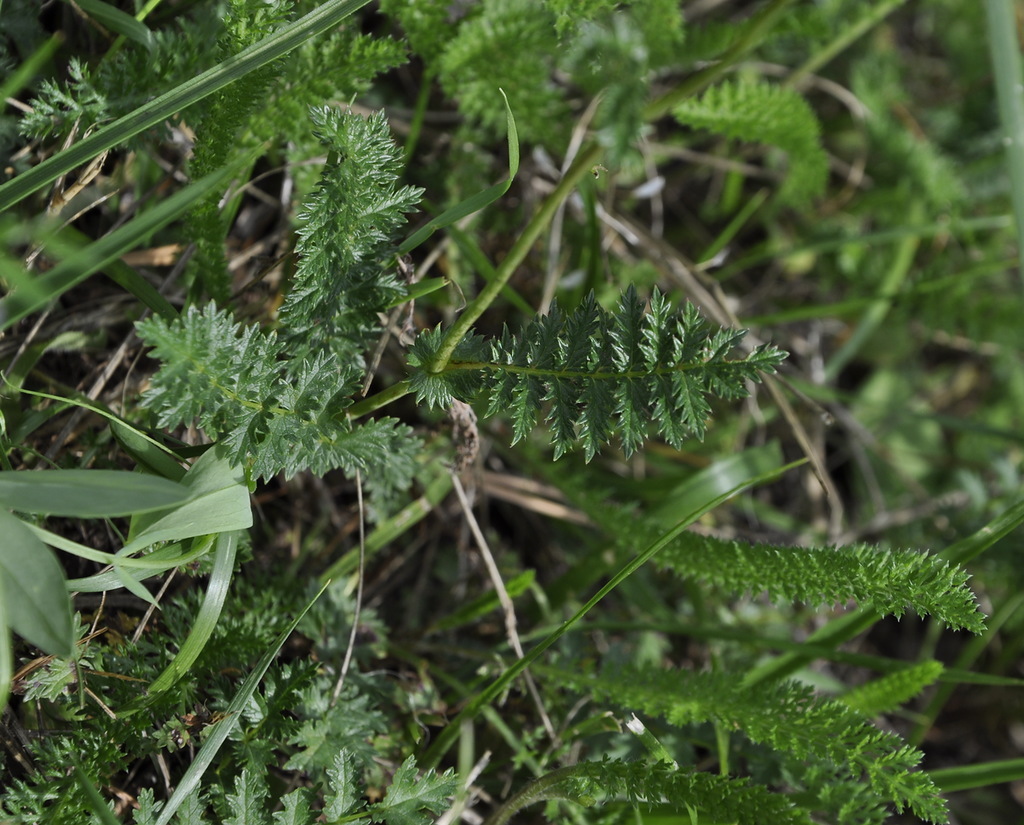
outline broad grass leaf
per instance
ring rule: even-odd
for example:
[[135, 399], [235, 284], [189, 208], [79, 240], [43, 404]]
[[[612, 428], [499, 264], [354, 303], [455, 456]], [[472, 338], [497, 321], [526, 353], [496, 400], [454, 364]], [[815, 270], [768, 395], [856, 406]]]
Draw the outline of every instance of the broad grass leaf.
[[117, 517], [165, 509], [186, 502], [191, 494], [187, 487], [164, 478], [124, 471], [71, 469], [67, 470], [0, 471], [0, 506], [19, 512], [81, 518]]
[[18, 519], [5, 510], [0, 510], [0, 528], [5, 538], [0, 544], [0, 586], [8, 623], [21, 636], [47, 653], [69, 658], [74, 653], [74, 638], [70, 604], [65, 585], [65, 575], [54, 553], [28, 530]]
[[226, 459], [220, 447], [214, 447], [198, 459], [181, 482], [190, 492], [188, 500], [183, 504], [172, 509], [143, 515], [134, 520], [129, 541], [117, 555], [128, 555], [159, 541], [174, 540], [249, 528], [252, 524], [252, 514], [243, 470]]

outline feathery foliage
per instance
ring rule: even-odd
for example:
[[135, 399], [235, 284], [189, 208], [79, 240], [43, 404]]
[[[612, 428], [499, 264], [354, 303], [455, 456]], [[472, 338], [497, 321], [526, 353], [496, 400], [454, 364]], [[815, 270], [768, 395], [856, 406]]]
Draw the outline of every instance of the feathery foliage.
[[[269, 85], [280, 72], [281, 59], [245, 76], [227, 88], [213, 95], [192, 125], [197, 137], [189, 169], [195, 179], [225, 167], [237, 148], [254, 111], [264, 102]], [[227, 219], [218, 208], [219, 193], [214, 193], [192, 208], [187, 218], [188, 231], [197, 246], [189, 267], [211, 297], [222, 304], [228, 300], [231, 285], [224, 253], [224, 241], [228, 230]], [[223, 59], [242, 50], [266, 36], [286, 20], [286, 8], [280, 4], [269, 5], [259, 0], [231, 0], [225, 18], [225, 31], [217, 42], [216, 55]]]
[[765, 787], [748, 781], [687, 770], [678, 770], [665, 763], [630, 762], [607, 759], [600, 761], [586, 761], [541, 777], [510, 801], [508, 812], [503, 811], [494, 821], [500, 825], [518, 808], [543, 799], [564, 799], [588, 807], [603, 802], [623, 801], [634, 806], [692, 820], [696, 817], [714, 822], [740, 822], [761, 825], [809, 825], [810, 819], [781, 795], [773, 793]]
[[411, 477], [418, 441], [394, 419], [381, 419], [355, 425], [343, 413], [364, 377], [360, 357], [378, 323], [376, 315], [401, 293], [401, 285], [385, 263], [394, 234], [418, 198], [417, 189], [396, 186], [398, 157], [382, 115], [364, 118], [323, 107], [312, 114], [318, 136], [334, 154], [305, 213], [297, 249], [301, 259], [281, 314], [284, 334], [232, 322], [229, 313], [210, 304], [202, 312], [193, 307], [173, 323], [154, 317], [138, 325], [139, 335], [153, 348], [152, 355], [163, 363], [143, 402], [156, 412], [162, 427], [194, 421], [225, 445], [234, 459], [247, 465], [255, 478], [269, 478], [281, 471], [289, 477], [306, 468], [320, 474], [336, 468], [372, 475], [378, 489], [404, 489]]
[[41, 83], [30, 109], [20, 121], [20, 129], [23, 135], [56, 143], [67, 138], [74, 130], [80, 135], [108, 121], [125, 114], [148, 99], [164, 92], [209, 66], [217, 52], [216, 42], [223, 29], [221, 21], [207, 9], [202, 9], [192, 18], [180, 16], [174, 26], [154, 31], [151, 49], [124, 49], [113, 58], [93, 66], [74, 56], [68, 63], [69, 79], [63, 82], [46, 79]]
[[487, 347], [480, 338], [467, 339], [444, 369], [436, 373], [431, 366], [443, 333], [438, 329], [420, 334], [410, 352], [409, 363], [418, 368], [412, 375], [412, 386], [421, 402], [445, 408], [455, 399], [470, 400], [481, 390], [489, 398], [488, 416], [507, 410], [513, 419], [514, 443], [525, 437], [534, 427], [545, 401], [551, 404], [546, 416], [557, 458], [580, 440], [590, 461], [617, 431], [625, 454], [630, 455], [643, 443], [651, 427], [677, 450], [688, 437], [703, 438], [710, 413], [709, 395], [735, 401], [748, 395], [746, 382], [760, 380], [760, 373], [773, 372], [786, 355], [772, 345], [761, 345], [744, 358], [729, 358], [745, 334], [739, 330], [713, 330], [691, 303], [683, 311], [674, 310], [666, 297], [656, 291], [652, 294], [649, 313], [632, 287], [623, 296], [614, 314], [603, 309], [591, 293], [575, 310], [565, 315], [554, 307], [549, 315], [534, 319], [518, 337], [507, 329]]
[[280, 323], [294, 352], [327, 350], [343, 361], [357, 357], [379, 325], [376, 314], [403, 295], [403, 285], [396, 276], [393, 243], [398, 228], [405, 223], [404, 213], [413, 211], [422, 191], [412, 187], [396, 185], [401, 169], [401, 156], [391, 139], [383, 112], [365, 118], [324, 106], [311, 112], [315, 134], [331, 153], [321, 179], [299, 216], [301, 222], [296, 249], [298, 264], [288, 296], [280, 312]]
[[459, 103], [459, 109], [491, 135], [500, 134], [505, 124], [504, 112], [494, 106], [494, 90], [499, 87], [504, 90], [511, 108], [516, 114], [519, 133], [524, 140], [548, 141], [561, 136], [566, 112], [565, 103], [550, 79], [553, 56], [559, 52], [553, 17], [540, 0], [484, 0], [459, 27], [440, 58], [439, 78], [447, 93]]
[[871, 717], [896, 710], [901, 705], [918, 695], [942, 675], [944, 668], [940, 661], [928, 660], [898, 670], [847, 691], [840, 699], [843, 703], [866, 716]]
[[194, 421], [224, 445], [232, 459], [249, 467], [253, 478], [269, 478], [281, 471], [288, 477], [306, 468], [321, 474], [337, 468], [376, 474], [388, 486], [405, 487], [411, 475], [417, 444], [410, 430], [391, 418], [354, 425], [343, 414], [363, 375], [357, 364], [342, 362], [334, 354], [320, 353], [299, 360], [289, 359], [283, 343], [274, 332], [266, 333], [252, 325], [243, 327], [211, 304], [202, 311], [193, 308], [172, 324], [154, 317], [138, 325], [139, 334], [153, 349], [151, 354], [163, 364], [143, 402], [156, 413], [161, 427]]
[[659, 553], [655, 562], [681, 576], [715, 584], [735, 593], [766, 591], [772, 599], [818, 606], [845, 603], [851, 599], [884, 615], [902, 616], [908, 607], [920, 616], [932, 615], [951, 628], [963, 628], [977, 634], [984, 630], [984, 618], [978, 611], [976, 597], [967, 586], [968, 575], [962, 568], [951, 565], [935, 556], [915, 551], [881, 549], [865, 545], [819, 548], [779, 547], [761, 544], [752, 544], [684, 533]]
[[690, 99], [676, 106], [672, 113], [681, 124], [718, 133], [730, 138], [773, 145], [786, 152], [789, 167], [783, 184], [779, 191], [780, 200], [791, 205], [799, 205], [821, 194], [825, 186], [828, 169], [827, 157], [820, 143], [820, 124], [804, 98], [791, 89], [761, 81], [733, 80], [710, 88], [698, 99]]
[[863, 716], [839, 702], [816, 696], [809, 687], [791, 681], [744, 688], [742, 674], [726, 672], [699, 673], [648, 668], [596, 674], [581, 664], [543, 669], [544, 678], [592, 694], [625, 709], [657, 715], [676, 727], [714, 720], [741, 731], [753, 742], [765, 744], [797, 759], [825, 758], [853, 777], [867, 776], [872, 789], [880, 798], [894, 803], [898, 811], [908, 807], [918, 816], [931, 822], [945, 822], [946, 806], [927, 774], [914, 771], [922, 754], [901, 742], [895, 734], [885, 733], [869, 725]]
[[[985, 300], [1015, 305], [980, 279], [1006, 261], [975, 257], [968, 236], [991, 231], [1001, 215], [943, 223], [944, 210], [965, 205], [966, 182], [1004, 187], [984, 141], [997, 134], [982, 95], [972, 94], [971, 116], [922, 113], [902, 70], [907, 21], [934, 54], [976, 50], [977, 29], [928, 22], [948, 0], [881, 23], [899, 0], [695, 4], [685, 23], [677, 0], [214, 0], [138, 4], [134, 22], [107, 0], [84, 1], [137, 36], [82, 26], [75, 5], [3, 0], [0, 64], [11, 114], [0, 114], [0, 144], [16, 128], [36, 141], [11, 158], [0, 198], [30, 207], [24, 170], [65, 140], [72, 147], [28, 174], [39, 192], [100, 143], [81, 137], [114, 117], [164, 125], [92, 167], [88, 192], [110, 193], [74, 229], [101, 236], [130, 215], [145, 193], [177, 188], [183, 177], [241, 169], [239, 196], [200, 203], [183, 225], [163, 224], [151, 244], [193, 256], [184, 284], [175, 266], [153, 299], [164, 258], [97, 240], [111, 278], [161, 314], [135, 327], [159, 366], [139, 400], [161, 429], [197, 425], [219, 460], [244, 465], [261, 513], [251, 546], [194, 536], [227, 518], [213, 507], [131, 517], [132, 563], [144, 573], [215, 548], [154, 595], [131, 579], [130, 594], [162, 606], [141, 619], [134, 602], [68, 596], [63, 575], [54, 578], [58, 604], [80, 609], [72, 658], [41, 658], [25, 639], [10, 647], [5, 602], [0, 603], [0, 702], [13, 684], [12, 718], [47, 730], [0, 781], [0, 820], [86, 825], [104, 813], [141, 824], [370, 822], [423, 825], [496, 807], [491, 825], [542, 799], [554, 821], [563, 802], [605, 806], [589, 819], [881, 825], [891, 808], [941, 823], [946, 807], [899, 731], [911, 714], [894, 713], [881, 730], [871, 720], [911, 702], [937, 678], [953, 687], [932, 649], [906, 668], [879, 635], [876, 657], [841, 657], [834, 649], [879, 616], [914, 613], [979, 634], [985, 626], [963, 568], [901, 547], [928, 546], [996, 507], [976, 445], [1018, 431], [1022, 370], [1003, 340], [998, 359], [980, 345], [961, 375], [923, 375], [928, 403], [893, 364], [908, 350], [970, 347], [958, 318], [917, 311], [927, 293], [959, 302], [986, 336]], [[10, 387], [43, 385], [47, 400], [22, 409], [11, 389], [0, 400], [4, 468], [112, 462], [175, 479], [203, 446], [140, 430], [134, 385], [89, 391], [88, 426], [54, 428], [63, 409], [50, 385], [85, 386], [100, 335], [126, 333], [139, 311], [104, 281], [57, 288], [22, 253], [89, 263], [74, 235], [33, 236], [34, 216], [10, 210], [0, 223], [3, 286], [44, 290], [53, 309], [31, 326], [6, 323]], [[801, 452], [820, 460], [850, 508], [845, 526], [802, 488], [738, 497]], [[706, 322], [690, 299], [770, 329], [761, 339], [792, 340], [792, 383], [757, 404], [737, 405], [787, 354]], [[453, 521], [444, 496], [470, 477], [447, 466], [452, 444], [469, 461], [483, 447], [482, 530]], [[845, 671], [824, 669], [835, 700], [785, 677], [819, 652], [887, 674], [844, 693]], [[920, 453], [903, 467], [865, 438], [844, 450], [846, 429], [870, 429], [906, 398], [900, 430]], [[682, 511], [739, 531], [767, 528], [819, 547], [767, 546], [683, 534]], [[692, 151], [748, 141], [780, 182], [771, 210], [749, 167]], [[281, 206], [274, 231], [257, 236], [248, 221], [255, 151]], [[423, 194], [462, 218], [423, 242], [403, 227]], [[1002, 416], [946, 426], [958, 407], [980, 408], [977, 375], [998, 375]], [[138, 547], [139, 525], [187, 520], [193, 555], [181, 545]], [[82, 567], [112, 557], [18, 515]], [[864, 608], [835, 618], [805, 644], [788, 643], [813, 611], [853, 601]], [[863, 515], [905, 505], [917, 533], [878, 535]], [[526, 147], [510, 137], [510, 179], [479, 194], [505, 157], [490, 141], [516, 118]], [[543, 693], [489, 707], [528, 666], [546, 684]], [[494, 591], [480, 595], [462, 531], [486, 549]], [[836, 117], [831, 94], [845, 84], [867, 106], [866, 120]], [[1009, 509], [970, 540], [975, 555], [1022, 520]], [[933, 457], [972, 470], [975, 511], [957, 511], [962, 483]], [[174, 112], [145, 102], [177, 86], [193, 103]], [[380, 519], [381, 498], [416, 484], [415, 499]], [[1021, 487], [1013, 447], [1000, 474], [1000, 496]], [[527, 489], [503, 471], [528, 468], [558, 490]], [[96, 545], [122, 546], [120, 510], [97, 536]], [[828, 547], [845, 527], [881, 546]], [[123, 586], [91, 566], [70, 585]], [[650, 729], [620, 728], [619, 709], [655, 718]], [[934, 493], [941, 520], [920, 521], [919, 492]], [[992, 68], [974, 64], [956, 83], [981, 89]], [[488, 505], [497, 497], [535, 510], [523, 520]], [[805, 412], [816, 401], [835, 413], [831, 431]], [[810, 72], [827, 78], [807, 100], [795, 91]], [[482, 616], [502, 608], [508, 648]], [[282, 484], [272, 477], [337, 470], [343, 474]], [[791, 651], [752, 665], [749, 649]], [[459, 776], [443, 770], [460, 735]], [[468, 402], [493, 419], [483, 438]], [[493, 446], [507, 422], [516, 452]], [[428, 408], [449, 408], [451, 438]], [[477, 741], [496, 755], [489, 767], [472, 752]], [[532, 641], [518, 652], [514, 614]], [[113, 128], [93, 154], [121, 145]], [[49, 375], [56, 356], [80, 368]], [[375, 529], [363, 531], [364, 490]], [[244, 249], [228, 277], [226, 250]], [[624, 760], [642, 747], [658, 762]], [[549, 464], [582, 442], [581, 457]], [[658, 287], [684, 291], [678, 308]], [[862, 24], [889, 28], [865, 39]], [[864, 504], [857, 485], [880, 493]]]

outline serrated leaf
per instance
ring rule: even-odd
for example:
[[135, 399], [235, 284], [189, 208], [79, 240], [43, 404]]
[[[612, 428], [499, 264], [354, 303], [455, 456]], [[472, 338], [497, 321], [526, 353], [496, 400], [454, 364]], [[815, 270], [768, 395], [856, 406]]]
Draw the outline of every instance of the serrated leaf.
[[473, 391], [481, 386], [489, 397], [486, 415], [507, 414], [511, 419], [513, 444], [527, 437], [541, 417], [548, 422], [556, 459], [580, 441], [589, 462], [617, 432], [626, 456], [637, 450], [654, 428], [673, 446], [680, 449], [687, 437], [703, 438], [710, 410], [709, 394], [733, 400], [748, 395], [747, 382], [774, 371], [786, 354], [773, 347], [763, 345], [747, 358], [728, 359], [745, 332], [741, 330], [712, 330], [692, 303], [676, 312], [656, 289], [651, 297], [649, 313], [635, 290], [629, 289], [614, 312], [603, 311], [591, 293], [568, 315], [553, 308], [549, 315], [536, 318], [517, 336], [506, 329], [490, 345], [487, 359], [479, 354], [483, 348], [473, 341], [471, 359], [453, 358], [441, 372], [431, 371], [442, 334], [438, 329], [420, 335], [409, 361], [415, 369], [409, 382], [421, 401], [444, 403], [454, 397], [470, 400], [453, 390], [466, 374], [473, 374]]
[[157, 803], [154, 799], [154, 794], [152, 788], [142, 788], [137, 796], [138, 806], [133, 812], [133, 820], [134, 825], [154, 825], [158, 813], [163, 804], [162, 800]]
[[225, 820], [224, 825], [263, 825], [266, 821], [265, 805], [264, 801], [269, 794], [263, 774], [244, 767], [241, 772], [235, 779], [234, 793], [227, 794], [227, 800], [231, 815]]
[[425, 813], [424, 808], [436, 815], [448, 808], [450, 796], [455, 792], [457, 784], [452, 770], [438, 776], [433, 770], [427, 771], [421, 779], [416, 779], [416, 765], [414, 757], [409, 756], [397, 771], [383, 801], [368, 808], [372, 822], [385, 822], [389, 825], [431, 825], [433, 819]]
[[327, 770], [330, 781], [330, 789], [325, 795], [324, 813], [329, 821], [336, 821], [355, 811], [360, 805], [360, 792], [356, 781], [358, 776], [355, 770], [353, 757], [349, 752], [343, 749], [335, 755], [333, 766]]
[[205, 806], [201, 800], [199, 789], [195, 789], [185, 797], [175, 816], [174, 822], [178, 825], [207, 825], [207, 822], [203, 815]]
[[316, 820], [317, 814], [311, 810], [308, 789], [300, 788], [287, 794], [280, 799], [284, 810], [274, 812], [272, 816], [274, 825], [309, 825]]

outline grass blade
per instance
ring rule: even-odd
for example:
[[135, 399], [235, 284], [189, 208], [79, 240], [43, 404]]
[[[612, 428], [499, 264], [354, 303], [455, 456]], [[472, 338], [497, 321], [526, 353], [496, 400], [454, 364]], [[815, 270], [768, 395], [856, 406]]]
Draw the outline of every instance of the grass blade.
[[153, 34], [147, 26], [132, 16], [102, 0], [75, 0], [74, 5], [78, 6], [84, 13], [106, 28], [128, 39], [141, 45], [148, 50], [152, 50], [153, 40]]
[[506, 688], [543, 653], [583, 618], [607, 595], [703, 515], [743, 491], [776, 479], [789, 470], [806, 462], [801, 460], [767, 472], [742, 483], [736, 487], [705, 502], [642, 551], [622, 568], [569, 619], [508, 668], [492, 683], [472, 699], [458, 716], [450, 721], [419, 762], [425, 768], [434, 767], [458, 734], [462, 723], [471, 719], [503, 693]]
[[[117, 259], [155, 232], [182, 214], [189, 206], [217, 189], [236, 170], [234, 164], [208, 175], [174, 194], [163, 202], [91, 244], [74, 257], [64, 260], [41, 277], [31, 277], [23, 270], [15, 272], [6, 271], [2, 274], [8, 282], [18, 284], [14, 291], [0, 301], [0, 330], [7, 329]], [[0, 271], [11, 267], [0, 265]]]
[[514, 118], [504, 91], [500, 90], [506, 110], [508, 151], [509, 155], [509, 173], [507, 179], [471, 196], [433, 219], [410, 236], [399, 248], [398, 255], [405, 255], [429, 238], [435, 231], [483, 209], [505, 194], [508, 190], [518, 172], [520, 159], [519, 138]]
[[1024, 84], [1014, 0], [986, 0], [985, 4], [991, 57], [993, 62], [999, 115], [1003, 128], [1017, 236], [1020, 273], [1024, 278]]
[[370, 0], [328, 0], [313, 11], [214, 67], [149, 102], [0, 187], [0, 213], [73, 169], [228, 85], [243, 76], [286, 54], [308, 40], [328, 30], [366, 4]]
[[146, 703], [153, 697], [171, 687], [187, 673], [206, 645], [215, 628], [224, 604], [233, 572], [239, 536], [238, 532], [219, 534], [214, 557], [214, 564], [204, 599], [192, 628], [173, 660], [147, 688]]

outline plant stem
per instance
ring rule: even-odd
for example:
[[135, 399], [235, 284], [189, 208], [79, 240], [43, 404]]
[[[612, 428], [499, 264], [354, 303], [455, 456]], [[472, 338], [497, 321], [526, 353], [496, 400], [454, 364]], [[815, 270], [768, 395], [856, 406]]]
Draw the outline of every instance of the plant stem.
[[837, 37], [822, 49], [814, 54], [786, 78], [784, 85], [795, 88], [808, 76], [816, 72], [861, 37], [876, 26], [886, 17], [907, 0], [887, 0], [871, 9], [852, 25], [841, 30]]
[[497, 269], [496, 275], [467, 307], [446, 333], [432, 364], [427, 366], [427, 371], [436, 374], [443, 372], [459, 343], [471, 330], [475, 323], [491, 303], [495, 300], [538, 238], [550, 222], [558, 208], [574, 189], [581, 178], [596, 164], [604, 149], [594, 142], [583, 149], [563, 178], [537, 211]]
[[1006, 149], [1011, 191], [1017, 234], [1018, 256], [1021, 277], [1024, 278], [1024, 88], [1022, 84], [1022, 70], [1013, 0], [986, 0], [986, 13], [990, 48], [993, 64], [999, 112], [1004, 134], [1003, 139]]
[[559, 785], [580, 772], [580, 765], [574, 765], [553, 770], [529, 783], [511, 797], [486, 821], [484, 825], [504, 825], [521, 809], [537, 802], [552, 799], [564, 799], [577, 802], [576, 796], [559, 789]]
[[370, 413], [402, 397], [410, 392], [410, 385], [407, 380], [403, 380], [347, 408], [344, 413], [350, 418], [357, 418]]

